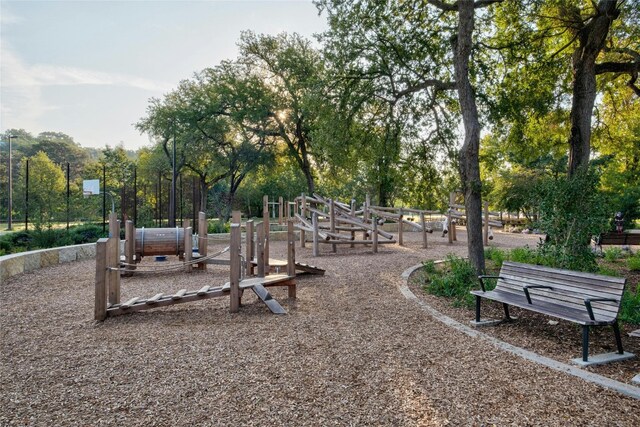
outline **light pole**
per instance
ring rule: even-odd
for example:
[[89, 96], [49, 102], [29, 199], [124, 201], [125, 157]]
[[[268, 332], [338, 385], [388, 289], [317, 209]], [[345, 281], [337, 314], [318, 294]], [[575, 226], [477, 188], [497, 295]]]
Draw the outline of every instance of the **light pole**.
[[7, 230], [12, 231], [12, 200], [13, 202], [12, 193], [12, 139], [17, 138], [17, 135], [8, 135], [9, 143], [9, 159], [8, 182], [8, 196], [9, 194], [8, 203], [8, 225]]

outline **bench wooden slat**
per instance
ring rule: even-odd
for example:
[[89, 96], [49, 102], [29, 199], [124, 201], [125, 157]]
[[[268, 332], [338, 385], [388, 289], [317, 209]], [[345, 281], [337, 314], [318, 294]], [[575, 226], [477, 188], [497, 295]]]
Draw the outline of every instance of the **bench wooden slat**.
[[517, 287], [537, 285], [550, 286], [560, 292], [565, 291], [577, 297], [589, 297], [591, 298], [600, 297], [604, 298], [609, 297], [614, 297], [620, 295], [620, 290], [613, 289], [608, 287], [604, 288], [590, 287], [592, 286], [585, 287], [568, 282], [563, 282], [555, 280], [536, 279], [532, 277], [527, 277], [525, 278], [516, 276], [511, 273], [501, 273], [506, 280], [501, 280], [501, 285], [506, 286], [513, 286]]
[[585, 307], [578, 309], [560, 306], [556, 304], [532, 298], [533, 304], [529, 304], [524, 294], [520, 295], [509, 292], [497, 291], [488, 291], [490, 292], [472, 291], [471, 293], [480, 297], [504, 303], [524, 309], [540, 313], [583, 325], [608, 325], [615, 321], [616, 316], [606, 316], [600, 315], [594, 311], [595, 322], [591, 320]]
[[510, 261], [504, 261], [502, 268], [505, 271], [513, 271], [520, 275], [532, 274], [535, 277], [546, 277], [550, 279], [555, 278], [559, 280], [564, 280], [572, 282], [597, 285], [600, 286], [611, 286], [617, 289], [624, 284], [624, 278], [610, 276], [606, 276], [592, 273], [578, 272], [569, 271], [534, 265], [518, 263]]
[[570, 287], [556, 283], [550, 282], [520, 281], [514, 281], [511, 277], [507, 277], [507, 280], [501, 280], [496, 289], [509, 289], [515, 294], [519, 294], [524, 295], [523, 287], [529, 285], [548, 285], [553, 287], [553, 290], [537, 288], [529, 289], [530, 295], [543, 300], [571, 306], [578, 308], [585, 307], [584, 301], [587, 297], [591, 299], [598, 298], [611, 298], [616, 300], [616, 302], [596, 302], [592, 303], [594, 312], [612, 313], [615, 317], [619, 309], [619, 305], [620, 293], [616, 294], [612, 293], [599, 293], [595, 292], [581, 293], [572, 292]]

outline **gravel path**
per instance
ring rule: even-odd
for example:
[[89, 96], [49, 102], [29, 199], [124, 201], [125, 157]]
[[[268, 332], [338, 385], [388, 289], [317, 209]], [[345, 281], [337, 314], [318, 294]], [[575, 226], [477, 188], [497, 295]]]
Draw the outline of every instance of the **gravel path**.
[[[253, 295], [246, 294], [240, 314], [228, 313], [228, 298], [209, 300], [113, 318], [96, 325], [92, 320], [94, 261], [80, 262], [41, 270], [10, 279], [0, 287], [1, 356], [0, 373], [0, 425], [143, 425], [147, 426], [210, 425], [318, 426], [333, 425], [423, 426], [458, 425], [640, 425], [640, 402], [603, 389], [579, 379], [533, 364], [447, 327], [404, 298], [397, 289], [403, 270], [425, 259], [441, 259], [447, 252], [466, 253], [465, 235], [458, 233], [460, 241], [450, 247], [442, 237], [430, 236], [430, 249], [421, 249], [418, 233], [405, 233], [406, 247], [385, 245], [377, 255], [366, 249], [338, 248], [338, 254], [331, 254], [326, 246], [321, 258], [311, 258], [310, 249], [297, 248], [297, 259], [328, 269], [325, 276], [300, 277], [297, 302], [287, 301], [285, 289], [271, 289], [290, 315], [274, 316]], [[222, 266], [203, 273], [123, 278], [122, 299], [223, 283], [229, 274]], [[496, 234], [493, 245], [505, 247], [536, 243], [536, 236]], [[285, 244], [273, 242], [270, 256], [284, 258]]]

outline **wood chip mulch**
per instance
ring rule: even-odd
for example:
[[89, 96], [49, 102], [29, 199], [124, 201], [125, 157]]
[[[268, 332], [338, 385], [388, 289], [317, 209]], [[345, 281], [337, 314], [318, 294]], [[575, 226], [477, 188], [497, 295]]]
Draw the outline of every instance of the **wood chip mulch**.
[[[405, 247], [386, 245], [375, 255], [370, 248], [339, 247], [336, 255], [323, 246], [321, 257], [312, 258], [310, 248], [296, 248], [297, 260], [327, 269], [326, 275], [299, 277], [297, 301], [288, 301], [285, 289], [271, 288], [272, 293], [290, 314], [276, 317], [248, 291], [239, 314], [229, 314], [227, 298], [213, 299], [107, 319], [103, 324], [93, 322], [94, 261], [85, 261], [44, 269], [8, 279], [0, 288], [0, 426], [26, 425], [53, 426], [79, 425], [206, 426], [349, 426], [362, 425], [391, 426], [526, 425], [627, 426], [640, 425], [640, 402], [584, 381], [537, 365], [451, 329], [437, 321], [398, 292], [403, 270], [426, 259], [442, 259], [446, 253], [466, 254], [466, 239], [462, 232], [453, 246], [435, 234], [429, 237], [430, 249], [422, 249], [418, 233], [405, 233]], [[228, 279], [228, 267], [210, 265], [209, 272], [179, 273], [123, 278], [122, 301], [135, 296], [149, 297], [159, 292], [171, 293], [183, 288], [196, 290], [206, 284], [221, 285]], [[539, 342], [555, 340], [562, 349], [561, 361], [575, 356], [575, 343], [580, 334], [555, 335], [538, 324], [538, 337], [533, 331], [517, 345], [545, 353]], [[496, 233], [492, 246], [507, 247], [536, 244], [537, 237]], [[271, 257], [285, 258], [284, 242], [272, 242]], [[503, 335], [518, 335], [521, 331], [498, 327]]]

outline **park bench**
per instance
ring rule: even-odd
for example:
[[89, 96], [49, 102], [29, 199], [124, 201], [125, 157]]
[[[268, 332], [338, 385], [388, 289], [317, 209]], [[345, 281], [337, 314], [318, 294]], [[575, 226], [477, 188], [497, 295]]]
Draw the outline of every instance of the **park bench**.
[[623, 233], [610, 232], [606, 233], [602, 233], [594, 239], [596, 247], [598, 247], [602, 252], [602, 245], [617, 245], [621, 246], [632, 245], [640, 245], [640, 233], [633, 233], [625, 232]]
[[[475, 316], [476, 324], [482, 324], [480, 317], [481, 299], [484, 298], [502, 303], [506, 320], [511, 320], [509, 313], [509, 305], [579, 324], [582, 326], [582, 361], [588, 363], [589, 330], [590, 326], [612, 326], [619, 355], [624, 355], [617, 318], [626, 279], [513, 262], [504, 262], [498, 276], [479, 276], [481, 290], [470, 291], [476, 297], [476, 311]], [[495, 290], [487, 291], [484, 280], [488, 278], [498, 278]]]

